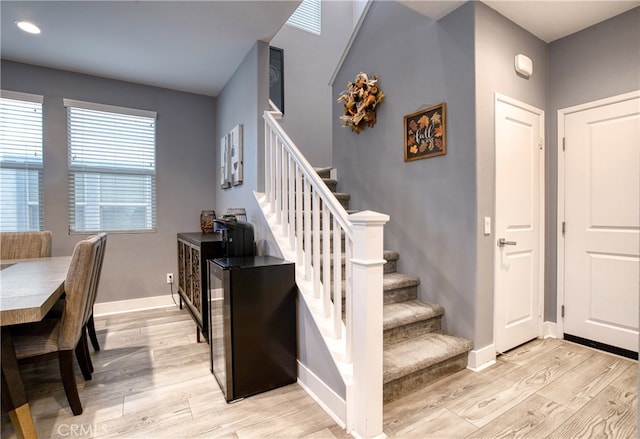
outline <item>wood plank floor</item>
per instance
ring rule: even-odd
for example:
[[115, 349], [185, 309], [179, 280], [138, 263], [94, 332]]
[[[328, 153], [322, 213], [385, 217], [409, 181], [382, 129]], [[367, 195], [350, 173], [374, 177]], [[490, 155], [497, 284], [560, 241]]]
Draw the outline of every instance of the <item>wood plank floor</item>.
[[[207, 343], [196, 343], [195, 327], [185, 311], [168, 308], [95, 318], [102, 351], [92, 354], [95, 369], [92, 381], [84, 382], [78, 370], [77, 379], [85, 413], [73, 417], [59, 379], [57, 361], [24, 366], [22, 370], [36, 427], [40, 438], [288, 438], [329, 439], [349, 437], [296, 383], [228, 405], [209, 370]], [[385, 432], [390, 438], [585, 438], [590, 437], [633, 438], [638, 437], [637, 362], [558, 340], [534, 340], [500, 357], [496, 365], [478, 373], [465, 370], [439, 381], [424, 389], [386, 405], [384, 414]], [[16, 438], [7, 414], [3, 412], [0, 433], [3, 438]]]

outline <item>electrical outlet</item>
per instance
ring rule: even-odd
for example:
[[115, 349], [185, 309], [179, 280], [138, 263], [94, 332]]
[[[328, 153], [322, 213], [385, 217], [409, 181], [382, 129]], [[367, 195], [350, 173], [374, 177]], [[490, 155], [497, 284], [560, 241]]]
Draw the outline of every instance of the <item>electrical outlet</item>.
[[167, 273], [166, 276], [166, 283], [168, 284], [172, 284], [173, 282], [173, 273]]

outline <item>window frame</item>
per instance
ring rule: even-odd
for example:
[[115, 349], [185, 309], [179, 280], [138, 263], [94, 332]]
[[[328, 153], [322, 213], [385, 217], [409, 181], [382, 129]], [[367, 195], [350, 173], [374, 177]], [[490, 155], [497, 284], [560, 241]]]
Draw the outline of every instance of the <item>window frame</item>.
[[[68, 166], [68, 229], [70, 234], [81, 234], [101, 232], [118, 233], [157, 233], [157, 186], [156, 182], [157, 160], [157, 112], [63, 98], [63, 104], [67, 108]], [[80, 152], [74, 148], [80, 145], [73, 137], [79, 135], [74, 129], [73, 123], [92, 114], [99, 119], [100, 114], [91, 112], [107, 113], [114, 115], [103, 120], [131, 116], [130, 122], [138, 118], [150, 119], [154, 129], [146, 132], [153, 134], [153, 151], [149, 156], [148, 145], [142, 151], [146, 160], [150, 160], [150, 166], [147, 168], [138, 163], [129, 162], [134, 155], [127, 148], [126, 153], [113, 156], [113, 160], [92, 163], [85, 157], [77, 161], [73, 154]], [[116, 224], [121, 220], [123, 215], [119, 213], [114, 218], [115, 227], [107, 227], [105, 222], [109, 217], [103, 217], [105, 210], [111, 208], [137, 208], [144, 207], [144, 227], [122, 227], [126, 224]], [[139, 184], [146, 201], [134, 202], [130, 200], [126, 202], [104, 201], [110, 187], [106, 182], [111, 181], [114, 189], [118, 186], [118, 179], [128, 179], [129, 190]], [[80, 185], [77, 179], [83, 175], [83, 184], [92, 179], [98, 183], [84, 189], [85, 193], [93, 191], [94, 193], [89, 202], [84, 201], [85, 208], [79, 213], [77, 208], [82, 204], [78, 199]], [[94, 220], [99, 223], [99, 229], [88, 226], [83, 218], [83, 227], [79, 227], [79, 217], [86, 218], [87, 213], [91, 213]], [[133, 184], [131, 180], [140, 178], [140, 183]], [[89, 150], [97, 151], [96, 146], [92, 145]], [[115, 165], [116, 161], [122, 161], [122, 166]], [[104, 140], [109, 140], [109, 136], [105, 135]], [[132, 191], [124, 195], [132, 195]], [[115, 153], [115, 147], [111, 145]]]
[[[7, 203], [0, 207], [0, 231], [39, 231], [44, 230], [44, 206], [43, 183], [44, 159], [44, 99], [43, 95], [6, 90], [2, 89], [0, 93], [0, 98], [39, 105], [33, 109], [39, 113], [39, 117], [20, 121], [27, 124], [38, 120], [38, 129], [23, 132], [24, 136], [18, 140], [29, 141], [28, 137], [39, 138], [36, 142], [38, 145], [34, 150], [33, 145], [25, 147], [25, 152], [22, 156], [16, 155], [14, 160], [2, 160], [0, 154], [0, 172], [4, 175], [0, 176], [0, 183], [7, 176], [6, 172], [16, 172], [16, 176], [21, 170], [26, 174], [21, 178], [14, 178], [15, 187], [23, 186], [24, 198], [21, 209], [25, 212], [21, 215], [15, 212], [15, 224], [22, 223], [24, 227], [13, 227], [5, 230], [6, 220], [4, 213]], [[37, 190], [37, 201], [30, 200], [33, 193], [30, 182], [33, 178], [29, 176], [30, 171], [36, 172]], [[29, 159], [30, 154], [33, 154], [40, 159]], [[36, 227], [30, 227], [36, 221]], [[30, 214], [35, 209], [35, 215]], [[2, 132], [6, 132], [3, 125]], [[14, 205], [19, 208], [18, 202]], [[5, 152], [10, 152], [8, 147]], [[27, 155], [27, 149], [31, 150]], [[0, 191], [5, 190], [1, 186]]]

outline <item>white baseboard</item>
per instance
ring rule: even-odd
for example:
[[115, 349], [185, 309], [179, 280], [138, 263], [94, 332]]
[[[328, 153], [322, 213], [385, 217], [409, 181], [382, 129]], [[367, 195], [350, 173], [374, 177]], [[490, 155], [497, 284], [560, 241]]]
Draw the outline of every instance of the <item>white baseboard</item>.
[[557, 322], [545, 321], [543, 324], [543, 338], [559, 338], [557, 332]]
[[316, 375], [303, 364], [298, 361], [298, 383], [342, 429], [346, 428], [346, 401], [338, 395], [330, 388]]
[[470, 351], [468, 355], [468, 364], [467, 368], [475, 372], [478, 372], [491, 366], [496, 363], [496, 353], [494, 344], [492, 344], [480, 349]]
[[[94, 316], [101, 316], [153, 309], [176, 306], [170, 294], [161, 296], [157, 296], [109, 302], [97, 303], [94, 306]], [[174, 296], [177, 303], [179, 303], [178, 297]]]

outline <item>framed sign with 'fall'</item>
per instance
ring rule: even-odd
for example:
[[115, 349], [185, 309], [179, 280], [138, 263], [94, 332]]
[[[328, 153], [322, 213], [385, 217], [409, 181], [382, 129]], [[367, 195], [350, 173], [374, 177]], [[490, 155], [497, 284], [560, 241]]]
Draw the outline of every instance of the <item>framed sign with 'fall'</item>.
[[445, 102], [438, 104], [405, 116], [404, 119], [404, 161], [410, 161], [438, 156], [446, 154], [445, 106]]

